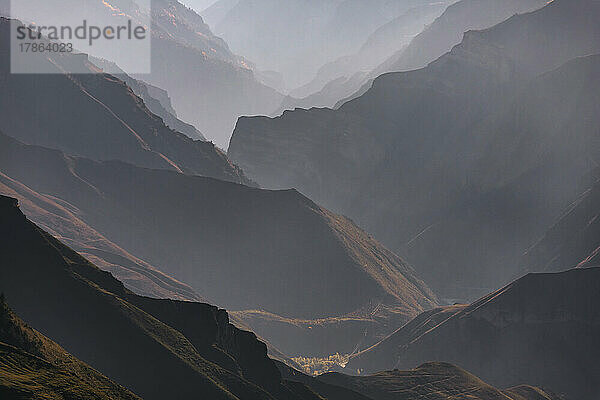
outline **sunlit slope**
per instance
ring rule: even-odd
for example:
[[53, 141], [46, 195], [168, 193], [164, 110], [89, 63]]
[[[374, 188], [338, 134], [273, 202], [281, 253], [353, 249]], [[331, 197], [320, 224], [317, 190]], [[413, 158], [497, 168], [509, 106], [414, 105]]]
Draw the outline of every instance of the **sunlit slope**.
[[9, 399], [139, 399], [136, 395], [97, 372], [68, 353], [57, 344], [31, 328], [12, 312], [2, 298], [0, 302], [0, 397]]

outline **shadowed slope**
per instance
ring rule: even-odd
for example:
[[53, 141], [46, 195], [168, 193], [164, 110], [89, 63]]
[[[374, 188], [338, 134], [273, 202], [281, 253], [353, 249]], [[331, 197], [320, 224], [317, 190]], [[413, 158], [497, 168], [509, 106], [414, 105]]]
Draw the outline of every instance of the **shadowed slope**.
[[368, 372], [396, 367], [407, 368], [429, 360], [444, 360], [463, 366], [494, 385], [505, 386], [518, 385], [525, 382], [543, 387], [576, 399], [595, 399], [600, 391], [596, 377], [600, 372], [597, 361], [600, 354], [598, 339], [600, 332], [600, 314], [597, 306], [600, 300], [600, 268], [575, 269], [560, 273], [530, 274], [466, 307], [449, 312], [447, 318], [427, 329], [405, 339], [401, 337], [407, 329], [401, 330], [380, 344], [350, 360], [347, 368], [352, 371], [363, 368]]
[[139, 294], [152, 297], [196, 301], [204, 300], [186, 284], [177, 281], [159, 271], [154, 267], [127, 252], [110, 241], [78, 217], [80, 211], [75, 207], [59, 199], [37, 193], [0, 172], [0, 194], [20, 199], [20, 208], [39, 226], [93, 262], [102, 269], [110, 272], [129, 288]]
[[562, 266], [578, 266], [583, 267], [600, 265], [600, 184], [596, 183], [578, 199], [568, 209], [534, 246], [528, 250], [522, 259], [522, 265], [526, 271], [557, 271]]

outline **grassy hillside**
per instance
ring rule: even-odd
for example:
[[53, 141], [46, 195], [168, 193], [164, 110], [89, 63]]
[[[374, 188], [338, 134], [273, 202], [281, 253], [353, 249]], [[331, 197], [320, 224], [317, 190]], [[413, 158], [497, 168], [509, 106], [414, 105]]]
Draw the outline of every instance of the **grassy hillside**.
[[116, 384], [74, 357], [57, 344], [31, 328], [10, 310], [2, 295], [0, 299], [0, 398], [8, 399], [140, 399], [122, 386]]

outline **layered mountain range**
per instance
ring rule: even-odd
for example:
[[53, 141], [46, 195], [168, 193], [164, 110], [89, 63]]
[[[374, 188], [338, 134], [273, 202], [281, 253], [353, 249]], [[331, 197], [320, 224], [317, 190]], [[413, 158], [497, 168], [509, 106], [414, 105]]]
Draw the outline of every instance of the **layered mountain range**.
[[[363, 349], [425, 309], [437, 305], [437, 298], [415, 274], [411, 267], [346, 218], [333, 214], [294, 191], [270, 192], [249, 187], [254, 184], [211, 143], [194, 141], [165, 124], [165, 120], [146, 107], [147, 100], [157, 112], [170, 112], [169, 99], [164, 92], [126, 74], [113, 65], [82, 55], [56, 57], [40, 54], [39, 61], [59, 69], [62, 62], [97, 72], [98, 65], [117, 74], [10, 75], [8, 61], [3, 64], [1, 123], [7, 134], [0, 134], [0, 189], [3, 194], [19, 198], [33, 220], [118, 278], [137, 294], [195, 301], [205, 298], [238, 311], [260, 311], [261, 319], [240, 317], [236, 320], [245, 326], [268, 326], [259, 333], [290, 354], [315, 353], [314, 343], [322, 343], [319, 352], [350, 352], [360, 343]], [[285, 336], [273, 327], [273, 315], [286, 322]], [[344, 341], [335, 338], [342, 327], [349, 331]], [[316, 322], [325, 329], [307, 329]], [[9, 47], [5, 40], [2, 52], [8, 55]], [[8, 30], [9, 20], [3, 20], [4, 29]], [[33, 100], [34, 113], [27, 111]], [[306, 293], [313, 293], [307, 302]]]
[[587, 1], [554, 1], [538, 11], [516, 16], [488, 30], [467, 32], [461, 44], [422, 70], [382, 75], [365, 94], [335, 110], [324, 109], [296, 110], [275, 118], [240, 118], [228, 154], [252, 178], [268, 188], [294, 187], [326, 207], [350, 216], [398, 253], [405, 254], [429, 283], [448, 298], [474, 298], [519, 275], [519, 258], [591, 183], [590, 173], [597, 159], [598, 56], [589, 55], [600, 52], [599, 3]]
[[[449, 364], [425, 365], [414, 371], [382, 373], [369, 379], [337, 375], [314, 379], [266, 357], [266, 348], [252, 333], [241, 331], [229, 323], [227, 312], [205, 304], [146, 298], [133, 294], [109, 274], [101, 270], [26, 219], [19, 209], [17, 199], [0, 196], [0, 261], [3, 266], [0, 273], [0, 316], [0, 393], [11, 398], [49, 397], [79, 399], [138, 399], [133, 392], [147, 399], [202, 397], [211, 399], [368, 400], [385, 400], [400, 388], [428, 399], [439, 399], [464, 394], [479, 400], [495, 400], [502, 393], [467, 373]], [[553, 399], [539, 388], [521, 387], [504, 392], [515, 394], [514, 400]], [[5, 294], [12, 307], [27, 323], [23, 322], [5, 303]], [[48, 336], [61, 343], [61, 348]]]
[[370, 36], [356, 55], [343, 57], [322, 67], [312, 82], [290, 94], [301, 99], [286, 98], [282, 109], [321, 107], [338, 108], [346, 102], [362, 94], [371, 87], [373, 80], [384, 73], [405, 71], [423, 67], [439, 57], [461, 42], [463, 33], [472, 30], [488, 28], [516, 14], [534, 10], [544, 6], [548, 2], [537, 0], [530, 1], [478, 0], [463, 0], [453, 3], [431, 3], [415, 7], [381, 27]]
[[152, 74], [140, 77], [152, 84], [168, 91], [172, 99], [174, 107], [182, 118], [197, 127], [208, 138], [222, 148], [226, 148], [238, 117], [244, 115], [269, 115], [277, 109], [283, 98], [281, 94], [263, 83], [261, 76], [255, 73], [252, 63], [231, 53], [227, 44], [212, 33], [201, 17], [174, 0], [169, 0], [153, 4], [153, 20], [154, 24], [152, 46]]
[[[318, 317], [345, 314], [366, 306], [377, 299], [404, 309], [408, 315], [435, 304], [435, 297], [419, 279], [415, 277], [411, 268], [348, 220], [323, 209], [295, 191], [266, 191], [197, 176], [190, 176], [170, 171], [150, 170], [119, 162], [95, 162], [87, 159], [67, 156], [60, 152], [23, 144], [3, 135], [0, 162], [0, 170], [6, 175], [35, 191], [59, 199], [76, 212], [77, 216], [115, 243], [180, 280], [187, 283], [212, 300], [232, 308], [262, 308], [294, 317]], [[310, 302], [304, 295], [312, 292]], [[250, 229], [261, 234], [249, 235]]]
[[[174, 0], [154, 0], [147, 16], [137, 0], [61, 0], [56, 7], [37, 8], [22, 16], [25, 23], [65, 11], [75, 23], [83, 10], [107, 17], [109, 24], [132, 20], [152, 26], [152, 74], [131, 74], [112, 61], [85, 54], [33, 53], [29, 67], [43, 67], [50, 74], [11, 74], [9, 29], [14, 20], [0, 17], [0, 398], [114, 399], [363, 400], [419, 399], [434, 400], [595, 400], [599, 397], [600, 305], [600, 168], [600, 2], [596, 0], [465, 0], [437, 3], [426, 0], [219, 0], [203, 12], [210, 25], [232, 43], [233, 52], [193, 10]], [[330, 109], [295, 109], [273, 119], [273, 110], [314, 105], [334, 106]], [[224, 147], [238, 115], [255, 115], [239, 118], [227, 155], [208, 139]], [[300, 100], [276, 92], [294, 86]], [[189, 5], [202, 10], [209, 2], [190, 0]]]
[[520, 14], [540, 8], [548, 3], [547, 1], [484, 0], [461, 0], [451, 5], [429, 26], [415, 37], [405, 49], [399, 50], [394, 54], [376, 70], [375, 77], [385, 72], [397, 72], [413, 70], [424, 67], [461, 42], [464, 32], [489, 28], [503, 21], [516, 14]]
[[289, 96], [300, 97], [305, 97], [320, 90], [327, 83], [340, 77], [349, 77], [360, 71], [369, 72], [386, 60], [389, 56], [405, 46], [430, 23], [446, 9], [449, 3], [439, 2], [437, 3], [426, 3], [414, 7], [381, 26], [367, 37], [356, 54], [346, 54], [338, 59], [322, 66], [317, 72], [316, 76], [311, 82], [304, 86], [291, 91]]
[[[368, 334], [371, 342], [394, 326], [437, 304], [437, 298], [403, 261], [349, 221], [318, 206], [295, 191], [271, 192], [197, 176], [189, 176], [177, 172], [145, 169], [118, 162], [99, 162], [67, 156], [57, 151], [22, 144], [6, 136], [1, 136], [0, 165], [3, 193], [17, 196], [36, 211], [32, 216], [82, 251], [100, 259], [99, 265], [115, 272], [136, 292], [195, 300], [197, 293], [221, 305], [237, 310], [265, 310], [291, 318], [315, 319], [353, 314], [354, 318], [379, 327]], [[330, 341], [333, 350], [350, 352], [364, 335], [364, 330], [354, 327], [348, 334], [346, 341]], [[304, 343], [302, 330], [287, 340]], [[262, 335], [270, 340], [271, 331], [261, 331]], [[307, 344], [301, 348], [295, 351], [307, 351]], [[281, 345], [289, 342], [274, 342], [285, 351]], [[375, 315], [382, 323], [372, 322]]]

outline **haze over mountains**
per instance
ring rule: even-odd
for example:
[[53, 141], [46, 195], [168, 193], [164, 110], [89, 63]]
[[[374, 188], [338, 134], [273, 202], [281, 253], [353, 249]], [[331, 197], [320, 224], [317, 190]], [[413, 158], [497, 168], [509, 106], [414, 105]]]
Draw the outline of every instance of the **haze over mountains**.
[[515, 14], [520, 14], [537, 9], [547, 4], [547, 1], [525, 1], [503, 0], [499, 1], [479, 0], [463, 0], [450, 5], [439, 18], [422, 32], [404, 49], [400, 50], [393, 55], [375, 71], [376, 76], [386, 72], [406, 71], [424, 67], [441, 55], [451, 50], [453, 46], [460, 43], [465, 32], [472, 30], [479, 30], [491, 27], [507, 19]]
[[[195, 1], [153, 0], [153, 10], [145, 16], [138, 0], [55, 0], [56, 7], [41, 6], [23, 16], [24, 22], [65, 12], [77, 23], [84, 10], [106, 17], [108, 25], [131, 21], [152, 25], [152, 74], [131, 74], [114, 60], [84, 54], [34, 53], [24, 69], [42, 67], [54, 74], [10, 74], [9, 19], [0, 18], [0, 399], [59, 398], [78, 399], [405, 400], [598, 400], [600, 237], [598, 218], [600, 202], [600, 1], [596, 0], [460, 0], [454, 3], [425, 0], [245, 0]], [[235, 124], [235, 132], [226, 155], [224, 149]]]
[[392, 55], [409, 43], [417, 33], [421, 32], [425, 26], [445, 10], [449, 3], [439, 2], [437, 3], [427, 3], [411, 8], [399, 16], [379, 28], [371, 34], [360, 48], [356, 54], [347, 54], [320, 67], [315, 76], [309, 83], [291, 91], [283, 104], [282, 109], [306, 108], [315, 107], [332, 107], [340, 100], [352, 94], [364, 84], [370, 72]]
[[[117, 162], [98, 163], [35, 146], [26, 146], [1, 135], [0, 169], [5, 175], [5, 187], [21, 189], [4, 194], [16, 193], [29, 201], [41, 192], [73, 212], [67, 216], [75, 224], [84, 226], [87, 231], [65, 229], [65, 221], [46, 217], [56, 211], [53, 203], [38, 201], [40, 221], [77, 243], [77, 247], [98, 257], [108, 264], [131, 270], [143, 275], [126, 281], [141, 294], [159, 291], [176, 292], [178, 298], [194, 299], [195, 294], [179, 282], [188, 283], [200, 295], [235, 310], [255, 309], [268, 311], [292, 318], [314, 319], [356, 313], [356, 319], [369, 318], [378, 308], [384, 321], [392, 317], [398, 324], [437, 304], [436, 297], [401, 259], [383, 247], [348, 220], [323, 209], [294, 191], [269, 192], [196, 176], [188, 176], [174, 172], [145, 169]], [[339, 350], [350, 351], [363, 335], [363, 331], [355, 330]], [[108, 247], [89, 248], [85, 240], [101, 236]], [[169, 275], [165, 278], [153, 269]], [[312, 293], [309, 302], [306, 293]]]
[[541, 10], [515, 17], [488, 30], [468, 32], [462, 43], [424, 69], [380, 76], [364, 95], [343, 105], [339, 110], [297, 110], [276, 118], [243, 118], [239, 120], [228, 154], [251, 177], [266, 187], [294, 187], [318, 202], [351, 217], [398, 253], [405, 254], [429, 283], [445, 297], [464, 298], [472, 287], [471, 298], [518, 276], [518, 258], [535, 242], [569, 203], [590, 186], [589, 173], [598, 158], [597, 147], [597, 57], [574, 58], [600, 52], [599, 5], [596, 1], [554, 1]]
[[271, 0], [251, 1], [245, 0], [237, 1], [221, 0], [202, 13], [216, 34], [224, 38], [234, 51], [252, 60], [260, 70], [276, 71], [282, 74], [288, 88], [293, 89], [309, 82], [321, 66], [342, 56], [351, 55], [359, 51], [365, 40], [380, 27], [403, 14], [410, 8], [433, 2], [418, 0], [373, 0], [348, 1], [344, 0], [308, 1], [289, 0], [284, 2]]
[[462, 0], [457, 2], [424, 4], [410, 9], [405, 13], [381, 27], [370, 36], [356, 55], [343, 57], [322, 67], [315, 78], [308, 84], [290, 94], [301, 99], [288, 99], [284, 104], [283, 109], [322, 107], [338, 108], [346, 101], [363, 93], [370, 88], [373, 79], [384, 73], [404, 71], [423, 67], [448, 51], [455, 45], [460, 43], [463, 33], [472, 30], [488, 28], [516, 14], [534, 10], [543, 6], [548, 2], [537, 0], [528, 1], [496, 0]]

